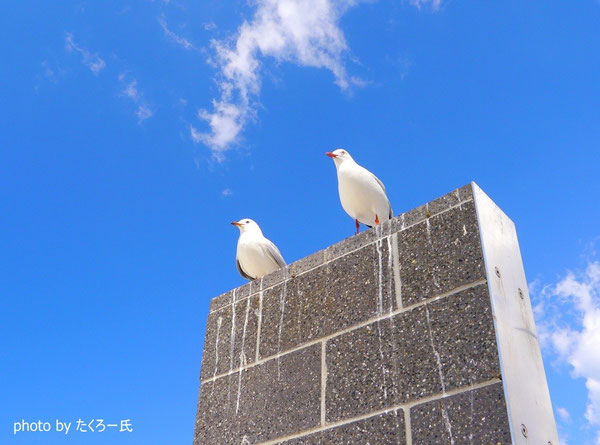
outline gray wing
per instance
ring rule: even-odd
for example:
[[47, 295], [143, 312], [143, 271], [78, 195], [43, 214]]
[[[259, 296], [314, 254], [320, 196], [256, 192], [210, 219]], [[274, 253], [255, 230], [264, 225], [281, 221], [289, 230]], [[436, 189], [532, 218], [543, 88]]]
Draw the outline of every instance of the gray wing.
[[[373, 177], [376, 181], [379, 184], [386, 195], [387, 198], [386, 188], [382, 181], [373, 174], [371, 173]], [[388, 197], [389, 213], [389, 218], [392, 219], [393, 217], [393, 211]]]
[[268, 241], [263, 247], [263, 248], [270, 258], [281, 268], [285, 267], [286, 264], [279, 250], [276, 245], [269, 240]]
[[384, 192], [385, 193], [386, 193], [386, 189], [385, 186], [381, 180], [373, 174], [371, 172], [372, 176], [381, 187]]
[[236, 257], [236, 265], [237, 269], [241, 276], [245, 278], [250, 280], [254, 280], [254, 278], [245, 273], [245, 272], [242, 268], [240, 263], [238, 259]]

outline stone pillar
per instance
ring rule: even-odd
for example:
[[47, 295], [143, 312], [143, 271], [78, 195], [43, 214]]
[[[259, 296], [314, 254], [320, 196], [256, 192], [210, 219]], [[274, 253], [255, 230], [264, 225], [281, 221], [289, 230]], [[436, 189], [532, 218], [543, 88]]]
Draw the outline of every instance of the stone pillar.
[[474, 183], [296, 262], [284, 269], [213, 299], [207, 323], [194, 445], [339, 444], [559, 444], [514, 224]]

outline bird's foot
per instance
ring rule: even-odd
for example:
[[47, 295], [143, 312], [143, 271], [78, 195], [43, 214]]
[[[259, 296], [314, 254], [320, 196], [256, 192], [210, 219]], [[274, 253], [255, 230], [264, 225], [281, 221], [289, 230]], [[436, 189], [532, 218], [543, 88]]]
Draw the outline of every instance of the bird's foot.
[[356, 219], [355, 218], [356, 232], [355, 234], [358, 234], [359, 233], [360, 225], [358, 220]]
[[377, 214], [376, 213], [375, 224], [377, 225], [381, 224], [380, 223], [379, 219]]

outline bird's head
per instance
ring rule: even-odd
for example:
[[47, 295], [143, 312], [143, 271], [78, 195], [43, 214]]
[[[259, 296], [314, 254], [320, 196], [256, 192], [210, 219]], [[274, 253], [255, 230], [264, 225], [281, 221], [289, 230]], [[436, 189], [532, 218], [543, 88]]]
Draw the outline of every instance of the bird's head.
[[341, 149], [337, 149], [332, 152], [326, 152], [326, 155], [333, 159], [337, 168], [342, 162], [349, 160], [353, 160], [353, 159], [349, 153], [344, 149], [339, 148]]
[[252, 231], [256, 231], [261, 232], [260, 228], [256, 222], [248, 218], [245, 218], [238, 221], [234, 221], [230, 223], [239, 228], [240, 232], [243, 233]]

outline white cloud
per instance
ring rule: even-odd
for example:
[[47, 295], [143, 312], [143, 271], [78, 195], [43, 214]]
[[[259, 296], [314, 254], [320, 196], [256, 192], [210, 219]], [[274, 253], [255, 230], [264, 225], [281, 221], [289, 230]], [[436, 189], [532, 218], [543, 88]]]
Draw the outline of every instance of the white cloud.
[[139, 97], [139, 92], [137, 89], [137, 81], [138, 80], [134, 79], [124, 88], [123, 93], [124, 95], [136, 101]]
[[244, 126], [255, 116], [256, 100], [261, 88], [261, 58], [271, 57], [278, 61], [292, 62], [301, 66], [327, 69], [332, 73], [336, 84], [344, 91], [360, 81], [348, 75], [344, 63], [348, 48], [344, 35], [339, 26], [339, 20], [347, 9], [357, 4], [361, 0], [256, 0], [254, 15], [250, 21], [244, 21], [232, 39], [224, 41], [212, 41], [215, 56], [212, 61], [220, 70], [217, 80], [220, 96], [212, 102], [212, 111], [200, 110], [197, 116], [208, 124], [210, 131], [206, 133], [200, 132], [195, 127], [190, 127], [191, 136], [194, 141], [203, 143], [210, 147], [217, 159], [222, 158], [222, 153], [238, 142]]
[[158, 20], [166, 36], [173, 41], [179, 45], [186, 49], [194, 49], [194, 45], [188, 40], [178, 35], [174, 32], [169, 29], [163, 17], [159, 17]]
[[229, 188], [224, 188], [226, 189], [222, 190], [221, 195], [224, 197], [228, 197], [232, 195], [233, 195], [233, 191]]
[[41, 76], [49, 81], [53, 83], [58, 83], [59, 80], [65, 76], [66, 70], [56, 63], [52, 63], [46, 60], [44, 60], [40, 63], [42, 70]]
[[203, 28], [207, 31], [209, 31], [213, 30], [217, 28], [217, 26], [215, 23], [211, 22], [208, 22], [203, 24]]
[[585, 412], [585, 418], [597, 434], [597, 440], [600, 441], [600, 261], [590, 261], [585, 271], [577, 273], [569, 272], [555, 285], [544, 286], [539, 293], [539, 302], [536, 306], [535, 311], [539, 326], [540, 338], [542, 346], [556, 353], [558, 361], [568, 365], [573, 378], [584, 378], [588, 396]]
[[141, 123], [140, 124], [145, 120], [153, 116], [153, 112], [147, 105], [143, 104], [140, 104], [142, 105], [139, 105], [135, 113], [138, 118], [138, 123]]
[[121, 94], [131, 100], [135, 104], [137, 105], [135, 112], [139, 124], [142, 124], [146, 120], [153, 116], [154, 113], [150, 106], [143, 100], [143, 94], [139, 89], [137, 80], [134, 78], [130, 79], [127, 73], [121, 73], [118, 77], [119, 82], [124, 85], [122, 88]]
[[91, 70], [93, 74], [97, 75], [100, 71], [106, 67], [106, 64], [103, 59], [99, 57], [96, 53], [92, 53], [85, 48], [78, 45], [74, 40], [72, 33], [67, 33], [65, 37], [65, 47], [68, 52], [76, 52], [80, 54], [82, 63], [86, 66]]
[[416, 7], [420, 9], [422, 7], [427, 5], [431, 5], [432, 9], [436, 11], [440, 8], [441, 4], [441, 0], [409, 0], [409, 3]]
[[54, 70], [50, 68], [49, 63], [45, 60], [43, 61], [42, 61], [41, 65], [44, 70], [44, 76], [53, 82], [56, 82], [56, 76]]
[[562, 420], [566, 422], [570, 421], [570, 414], [568, 410], [566, 408], [562, 407], [557, 407], [557, 412]]

